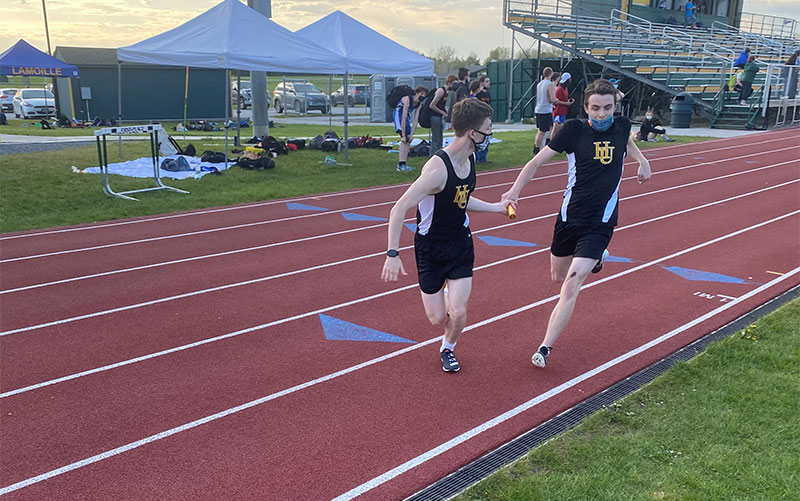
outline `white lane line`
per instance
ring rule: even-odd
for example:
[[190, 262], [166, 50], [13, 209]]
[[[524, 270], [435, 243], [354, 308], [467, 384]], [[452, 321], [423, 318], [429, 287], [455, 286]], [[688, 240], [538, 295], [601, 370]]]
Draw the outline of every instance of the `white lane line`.
[[[394, 200], [360, 206], [301, 215], [275, 219], [207, 229], [175, 234], [119, 242], [81, 248], [76, 248], [4, 259], [0, 259], [0, 263], [6, 263], [59, 255], [76, 253], [116, 247], [206, 234], [276, 223], [330, 215], [345, 212], [394, 204]], [[665, 170], [657, 173], [664, 173], [715, 164], [765, 154], [760, 152], [721, 160], [697, 163], [678, 168]], [[540, 180], [566, 176], [564, 172], [540, 177], [535, 179]], [[690, 155], [687, 153], [665, 157], [652, 160], [662, 160]], [[770, 153], [779, 152], [787, 150], [796, 149], [796, 145], [771, 151]], [[483, 189], [513, 184], [508, 182], [482, 187]], [[630, 165], [636, 162], [628, 161], [625, 165]], [[628, 181], [636, 177], [623, 178]], [[722, 149], [732, 149], [738, 147], [727, 147]]]
[[[4, 236], [0, 237], [0, 241], [71, 232], [82, 231], [150, 222], [222, 212], [255, 208], [277, 204], [302, 201], [316, 200], [325, 198], [352, 195], [375, 191], [388, 190], [407, 186], [411, 183], [402, 183], [393, 185], [367, 188], [333, 193], [306, 196], [298, 198], [277, 200], [195, 211], [147, 218], [142, 218], [131, 221], [123, 221], [71, 228], [67, 228], [15, 235]], [[709, 145], [713, 143], [725, 143], [735, 138], [720, 138], [722, 139], [692, 143], [684, 143], [656, 148], [648, 151], [660, 152], [668, 149], [690, 147], [697, 144]], [[486, 176], [518, 170], [522, 167], [511, 168], [480, 173], [477, 176]], [[781, 137], [764, 141], [749, 143], [750, 146], [788, 139], [791, 137]], [[729, 148], [719, 148], [717, 149], [702, 150], [704, 152], [715, 151]], [[660, 160], [661, 158], [655, 157], [649, 160]], [[730, 148], [736, 148], [742, 146], [738, 144]], [[553, 164], [566, 163], [565, 160]], [[769, 135], [778, 135], [771, 131]], [[696, 154], [696, 152], [682, 154]]]
[[[34, 484], [134, 449], [259, 405], [270, 401], [342, 376], [420, 348], [439, 340], [441, 335], [426, 341], [301, 384], [193, 421], [104, 452], [7, 486], [0, 488], [0, 496]], [[580, 376], [568, 387], [569, 381], [529, 401], [528, 408], [559, 393], [580, 382], [664, 341], [691, 327], [800, 272], [800, 267], [742, 296], [738, 300], [730, 302], [685, 325]], [[365, 492], [464, 441], [485, 430], [478, 427], [447, 442], [432, 451], [439, 451], [422, 461], [420, 456], [367, 483], [352, 490], [341, 496], [358, 495], [361, 489]], [[799, 213], [794, 212], [751, 226], [636, 267], [642, 269], [672, 258], [732, 237]], [[527, 409], [520, 409], [523, 405], [509, 411], [482, 426], [487, 429], [500, 423]], [[465, 331], [479, 327], [533, 307], [529, 305], [470, 326]], [[582, 288], [588, 288], [633, 272], [632, 269], [586, 285]], [[558, 298], [554, 296], [545, 300], [537, 301], [534, 305], [543, 304]]]
[[[258, 246], [193, 257], [114, 270], [25, 286], [0, 291], [0, 295], [71, 282], [117, 274], [131, 271], [135, 271], [205, 259], [269, 248], [283, 245], [296, 243], [349, 233], [377, 228], [387, 225], [389, 223], [381, 223], [375, 225], [360, 227], [342, 231]], [[695, 185], [782, 166], [797, 161], [795, 160], [788, 161], [733, 173], [680, 185], [673, 186], [619, 199], [622, 201]], [[518, 200], [524, 200], [561, 193], [563, 189], [522, 197]], [[662, 174], [676, 170], [680, 170], [692, 167], [688, 166], [660, 172]], [[535, 219], [518, 220], [518, 224], [535, 220]], [[630, 176], [622, 180], [634, 180], [637, 176]], [[12, 260], [31, 259], [27, 258], [16, 258]]]
[[[625, 353], [609, 361], [567, 381], [468, 431], [463, 433], [444, 443], [366, 482], [335, 498], [334, 501], [347, 501], [367, 492], [444, 453], [486, 431], [491, 429], [505, 422], [547, 400], [589, 379], [670, 339], [748, 299], [776, 285], [788, 277], [780, 277], [746, 294], [670, 331], [651, 341]], [[792, 276], [800, 272], [800, 268], [796, 268], [790, 272]]]
[[[414, 284], [335, 305], [300, 314], [207, 339], [104, 366], [46, 381], [0, 394], [0, 399], [89, 375], [110, 370], [218, 341], [319, 314], [368, 301], [415, 288], [418, 284]], [[586, 288], [626, 275], [666, 260], [718, 242], [745, 232], [800, 213], [800, 209], [791, 213], [783, 215], [736, 232], [729, 234], [651, 262], [643, 264], [585, 285]], [[542, 300], [501, 315], [465, 328], [464, 332], [472, 329], [531, 308], [558, 298], [558, 295]], [[484, 265], [474, 268], [478, 271], [517, 260], [547, 251], [549, 247], [537, 250]], [[638, 226], [645, 223], [641, 222], [619, 228], [618, 231], [629, 227]], [[670, 215], [659, 217], [653, 220], [664, 219]]]
[[[206, 293], [214, 292], [240, 286], [244, 286], [313, 271], [383, 255], [383, 251], [343, 260], [269, 276], [185, 293], [134, 304], [67, 318], [6, 331], [0, 331], [0, 337], [83, 320], [171, 301]], [[786, 186], [800, 181], [799, 179], [722, 199], [661, 216], [620, 227], [614, 231], [618, 231], [712, 206]], [[553, 217], [552, 213], [528, 219], [475, 231], [472, 234], [477, 234]], [[414, 247], [410, 245], [401, 248], [400, 250], [407, 250]]]

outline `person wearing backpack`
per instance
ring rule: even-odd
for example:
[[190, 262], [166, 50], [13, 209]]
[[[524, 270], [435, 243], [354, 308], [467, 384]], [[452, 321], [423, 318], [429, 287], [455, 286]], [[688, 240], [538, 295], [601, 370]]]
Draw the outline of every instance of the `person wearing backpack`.
[[417, 207], [417, 227], [414, 238], [414, 255], [416, 259], [419, 286], [423, 304], [428, 319], [433, 326], [444, 326], [444, 335], [439, 351], [443, 371], [452, 373], [461, 370], [453, 350], [466, 324], [468, 298], [471, 292], [475, 252], [467, 211], [496, 213], [505, 216], [508, 204], [513, 200], [489, 203], [472, 196], [476, 187], [475, 152], [485, 148], [492, 134], [492, 107], [475, 99], [459, 101], [453, 109], [452, 122], [455, 133], [454, 141], [427, 161], [420, 176], [405, 192], [391, 209], [388, 226], [388, 248], [380, 279], [386, 283], [397, 282], [406, 272], [399, 252], [405, 214], [412, 208]]
[[442, 149], [443, 139], [444, 124], [448, 117], [447, 106], [448, 94], [447, 90], [457, 79], [456, 75], [451, 74], [446, 77], [444, 86], [439, 88], [434, 92], [429, 104], [430, 115], [431, 143], [431, 156]]
[[[487, 74], [478, 79], [479, 87], [478, 91], [475, 96], [479, 100], [487, 104], [491, 105], [491, 99], [488, 91], [490, 86], [490, 78]], [[487, 147], [482, 151], [476, 153], [476, 163], [486, 163], [489, 149], [489, 144]]]
[[459, 101], [469, 98], [469, 70], [465, 67], [459, 67], [457, 81], [450, 85], [448, 89], [450, 93], [448, 100], [449, 109], [447, 123], [451, 122], [452, 112], [452, 107]]
[[414, 95], [404, 95], [396, 104], [393, 114], [393, 118], [396, 132], [400, 134], [399, 157], [399, 161], [396, 170], [400, 172], [409, 172], [414, 169], [406, 164], [411, 142], [418, 124], [419, 116], [415, 111], [428, 94], [428, 89], [424, 86], [420, 85], [414, 89]]

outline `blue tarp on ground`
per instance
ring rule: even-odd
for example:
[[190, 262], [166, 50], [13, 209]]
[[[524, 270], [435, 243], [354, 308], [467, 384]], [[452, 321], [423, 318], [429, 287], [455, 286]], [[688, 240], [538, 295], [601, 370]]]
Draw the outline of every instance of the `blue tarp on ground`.
[[19, 41], [0, 55], [0, 74], [8, 75], [23, 76], [66, 77], [78, 77], [78, 68], [66, 63], [37, 49], [25, 41], [21, 39]]

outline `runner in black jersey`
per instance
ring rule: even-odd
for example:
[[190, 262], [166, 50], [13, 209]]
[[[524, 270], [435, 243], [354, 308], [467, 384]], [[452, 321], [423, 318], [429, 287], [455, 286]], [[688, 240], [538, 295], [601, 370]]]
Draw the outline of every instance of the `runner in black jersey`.
[[388, 250], [381, 277], [384, 282], [397, 281], [399, 274], [407, 275], [398, 252], [405, 213], [417, 205], [417, 230], [415, 236], [415, 254], [423, 304], [428, 318], [433, 325], [445, 324], [445, 332], [440, 350], [443, 368], [447, 372], [459, 371], [460, 366], [452, 352], [466, 323], [466, 308], [472, 285], [474, 254], [467, 210], [505, 214], [508, 202], [487, 203], [471, 196], [475, 188], [475, 152], [486, 148], [492, 133], [491, 125], [492, 107], [476, 99], [465, 99], [453, 106], [452, 121], [455, 137], [451, 144], [438, 152], [426, 162], [420, 176], [401, 197], [391, 210], [388, 229]]
[[503, 200], [509, 201], [515, 206], [520, 192], [541, 165], [560, 152], [566, 152], [568, 159], [568, 182], [556, 221], [551, 249], [551, 276], [554, 281], [562, 284], [559, 300], [551, 315], [543, 342], [531, 359], [535, 366], [544, 367], [551, 348], [569, 321], [580, 289], [590, 272], [597, 273], [602, 269], [603, 260], [608, 254], [606, 250], [617, 221], [619, 187], [622, 179], [624, 158], [629, 154], [639, 163], [638, 180], [642, 184], [651, 177], [650, 165], [630, 137], [631, 123], [626, 117], [613, 117], [618, 92], [609, 81], [600, 79], [593, 82], [585, 91], [584, 108], [590, 120], [584, 121], [575, 119], [567, 121], [559, 132], [545, 148], [525, 165], [510, 191], [503, 195]]

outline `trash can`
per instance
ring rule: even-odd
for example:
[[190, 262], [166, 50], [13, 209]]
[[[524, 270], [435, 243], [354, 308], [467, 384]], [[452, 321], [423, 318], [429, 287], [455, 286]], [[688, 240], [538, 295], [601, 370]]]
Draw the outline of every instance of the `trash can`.
[[694, 99], [691, 93], [685, 92], [681, 92], [674, 97], [671, 107], [671, 126], [674, 128], [690, 128], [694, 105]]

